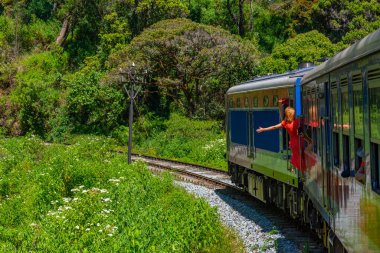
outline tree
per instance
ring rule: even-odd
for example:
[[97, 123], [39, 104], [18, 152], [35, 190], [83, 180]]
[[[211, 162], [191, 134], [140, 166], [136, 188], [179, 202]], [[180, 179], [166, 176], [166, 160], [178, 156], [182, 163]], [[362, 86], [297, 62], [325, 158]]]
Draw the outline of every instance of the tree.
[[238, 31], [238, 33], [240, 36], [244, 36], [246, 31], [245, 30], [245, 23], [244, 10], [243, 12], [244, 6], [244, 0], [237, 0], [237, 2], [235, 1], [234, 2], [235, 6], [237, 4], [237, 10], [234, 13], [233, 8], [233, 3], [230, 1], [232, 0], [226, 0], [226, 7], [228, 11], [228, 13], [233, 22], [236, 26]]
[[315, 20], [315, 28], [326, 35], [334, 42], [342, 41], [347, 44], [351, 44], [362, 38], [369, 33], [379, 28], [380, 28], [380, 23], [379, 19], [380, 13], [380, 3], [376, 0], [366, 0], [362, 1], [356, 0], [320, 0], [314, 7], [312, 15], [313, 20]]
[[254, 69], [258, 61], [258, 51], [251, 43], [244, 41], [222, 29], [195, 23], [185, 19], [175, 19], [160, 22], [154, 25], [132, 40], [131, 44], [124, 49], [111, 55], [109, 63], [116, 71], [127, 62], [137, 61], [137, 65], [148, 67], [152, 82], [149, 85], [158, 86], [161, 96], [171, 97], [179, 108], [183, 108], [188, 116], [208, 117], [212, 116], [220, 117], [223, 111], [225, 91], [231, 86], [250, 78], [254, 75]]
[[282, 73], [291, 70], [297, 69], [299, 63], [306, 62], [318, 63], [317, 60], [327, 57], [333, 56], [341, 47], [332, 43], [326, 36], [316, 31], [313, 31], [298, 35], [294, 38], [290, 39], [284, 43], [275, 47], [271, 55], [263, 60], [260, 65], [259, 71], [261, 74], [276, 73]]

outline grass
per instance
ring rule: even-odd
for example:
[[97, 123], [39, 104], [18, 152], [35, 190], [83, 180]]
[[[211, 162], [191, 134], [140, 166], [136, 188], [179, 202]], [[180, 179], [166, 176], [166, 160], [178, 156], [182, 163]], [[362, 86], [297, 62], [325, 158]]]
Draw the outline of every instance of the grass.
[[55, 144], [48, 145], [35, 137], [0, 139], [0, 252], [167, 252], [244, 252], [244, 248], [234, 233], [222, 226], [215, 208], [211, 208], [205, 201], [188, 194], [182, 189], [174, 186], [172, 177], [168, 174], [154, 177], [143, 163], [136, 163], [129, 166], [124, 155], [113, 152], [116, 144], [112, 139], [89, 136], [76, 137], [71, 146]]
[[[209, 166], [223, 170], [227, 170], [227, 163], [225, 158], [226, 146], [226, 139], [220, 123], [213, 121], [207, 121], [193, 120], [176, 114], [172, 114], [169, 120], [155, 119], [149, 119], [141, 117], [134, 127], [134, 131], [133, 142], [134, 142], [133, 151], [138, 153], [177, 160], [185, 162], [189, 162], [202, 165]], [[128, 128], [122, 128], [114, 132], [114, 136], [122, 145], [127, 145]]]

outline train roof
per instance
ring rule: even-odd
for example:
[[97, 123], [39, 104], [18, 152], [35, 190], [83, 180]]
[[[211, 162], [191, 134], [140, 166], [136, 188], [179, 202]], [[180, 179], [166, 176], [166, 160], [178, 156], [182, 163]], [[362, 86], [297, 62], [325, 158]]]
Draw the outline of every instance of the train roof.
[[368, 55], [375, 53], [380, 50], [380, 28], [378, 30], [370, 34], [361, 40], [337, 54], [333, 57], [315, 68], [313, 70], [306, 74], [302, 82], [303, 83], [308, 83], [308, 82], [324, 75], [341, 67], [357, 60]]
[[228, 89], [227, 94], [232, 94], [248, 92], [256, 90], [261, 90], [270, 89], [278, 87], [292, 87], [295, 83], [295, 78], [304, 76], [303, 75], [315, 67], [309, 67], [298, 70], [292, 71], [281, 74], [276, 74], [256, 77], [255, 79], [248, 81], [232, 87]]

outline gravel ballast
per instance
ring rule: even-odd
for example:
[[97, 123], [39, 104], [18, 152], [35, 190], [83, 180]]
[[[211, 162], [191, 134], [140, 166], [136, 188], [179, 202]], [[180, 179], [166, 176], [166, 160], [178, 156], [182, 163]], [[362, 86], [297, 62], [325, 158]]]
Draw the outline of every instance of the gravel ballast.
[[302, 251], [296, 246], [295, 243], [285, 238], [283, 234], [275, 228], [272, 222], [267, 218], [258, 212], [252, 207], [242, 201], [233, 198], [223, 193], [223, 190], [215, 190], [207, 188], [203, 186], [193, 184], [185, 182], [178, 182], [176, 183], [187, 190], [187, 191], [205, 199], [212, 207], [216, 207], [223, 223], [234, 230], [235, 230], [244, 243], [248, 252], [289, 252], [293, 253]]

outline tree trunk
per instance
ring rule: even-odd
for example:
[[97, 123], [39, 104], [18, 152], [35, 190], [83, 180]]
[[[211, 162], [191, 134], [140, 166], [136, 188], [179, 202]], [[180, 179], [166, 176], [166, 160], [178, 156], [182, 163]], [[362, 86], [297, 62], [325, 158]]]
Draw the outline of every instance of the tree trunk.
[[240, 36], [244, 36], [245, 34], [245, 29], [244, 24], [245, 26], [244, 22], [245, 24], [244, 15], [244, 0], [239, 0], [239, 25], [238, 23], [239, 30], [239, 34]]
[[250, 0], [250, 21], [249, 28], [252, 33], [253, 30], [253, 0]]
[[69, 23], [69, 17], [66, 17], [64, 20], [60, 33], [56, 40], [56, 43], [60, 46], [62, 46], [63, 43], [66, 39], [67, 38], [70, 24]]
[[227, 8], [229, 15], [234, 23], [237, 27], [238, 31], [238, 33], [240, 36], [244, 36], [245, 34], [245, 29], [244, 24], [245, 26], [244, 13], [244, 0], [239, 0], [238, 5], [239, 10], [238, 12], [238, 16], [234, 15], [232, 10], [232, 6], [231, 5], [230, 0], [227, 0]]

